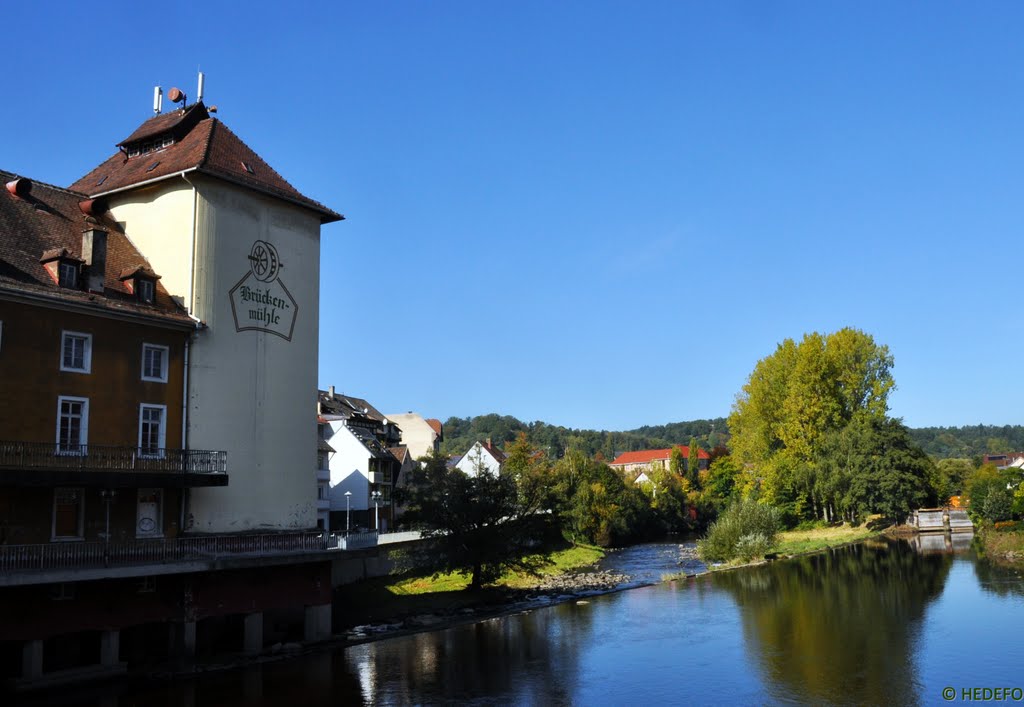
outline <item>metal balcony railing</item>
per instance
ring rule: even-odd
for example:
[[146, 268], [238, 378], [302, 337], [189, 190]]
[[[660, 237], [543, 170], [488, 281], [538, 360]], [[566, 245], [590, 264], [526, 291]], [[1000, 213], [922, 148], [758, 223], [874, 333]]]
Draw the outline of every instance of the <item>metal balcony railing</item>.
[[164, 539], [139, 539], [134, 541], [105, 543], [101, 541], [71, 542], [25, 545], [0, 545], [0, 573], [41, 570], [81, 569], [197, 561], [209, 561], [233, 557], [255, 556], [260, 557], [301, 553], [364, 548], [376, 545], [377, 532], [355, 533], [346, 536], [323, 533], [296, 533], [168, 538]]
[[227, 453], [223, 451], [186, 450], [161, 448], [148, 451], [137, 447], [122, 447], [94, 445], [75, 445], [13, 441], [0, 441], [0, 469], [37, 469], [70, 471], [156, 472], [202, 474], [217, 474], [226, 473]]

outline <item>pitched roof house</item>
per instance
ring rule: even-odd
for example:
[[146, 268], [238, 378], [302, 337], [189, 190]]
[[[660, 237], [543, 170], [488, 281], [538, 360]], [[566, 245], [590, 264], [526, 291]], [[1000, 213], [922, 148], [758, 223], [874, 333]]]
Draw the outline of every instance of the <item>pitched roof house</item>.
[[481, 442], [476, 442], [458, 462], [455, 467], [470, 476], [475, 476], [481, 471], [493, 474], [499, 474], [506, 457], [503, 452], [493, 445], [491, 438]]

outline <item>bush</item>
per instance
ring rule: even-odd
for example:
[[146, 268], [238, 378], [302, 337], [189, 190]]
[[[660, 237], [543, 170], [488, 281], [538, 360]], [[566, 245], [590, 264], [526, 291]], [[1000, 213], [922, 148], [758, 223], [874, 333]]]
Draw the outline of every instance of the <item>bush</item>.
[[985, 499], [981, 510], [981, 514], [985, 519], [993, 521], [1001, 521], [1009, 519], [1012, 513], [1013, 497], [1010, 491], [1003, 487], [990, 490]]
[[698, 554], [704, 561], [727, 561], [737, 557], [747, 560], [763, 555], [775, 544], [780, 525], [780, 513], [776, 508], [750, 500], [746, 500], [729, 507], [710, 527], [706, 536], [697, 543]]
[[757, 557], [763, 557], [771, 548], [774, 542], [762, 533], [753, 533], [740, 537], [736, 544], [736, 556], [745, 561], [749, 561]]
[[1020, 524], [1015, 521], [1001, 521], [995, 523], [994, 527], [997, 532], [1012, 532], [1020, 529]]

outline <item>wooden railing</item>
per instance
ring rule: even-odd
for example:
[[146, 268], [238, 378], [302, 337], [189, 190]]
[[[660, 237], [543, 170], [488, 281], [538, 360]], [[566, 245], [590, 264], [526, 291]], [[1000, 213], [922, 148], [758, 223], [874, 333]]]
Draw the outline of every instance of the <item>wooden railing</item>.
[[171, 449], [157, 449], [148, 452], [137, 447], [121, 447], [94, 445], [70, 445], [54, 443], [40, 443], [16, 441], [0, 441], [0, 469], [34, 469], [73, 471], [155, 472], [166, 473], [215, 474], [227, 472], [227, 453], [223, 451], [214, 451]]
[[0, 573], [37, 570], [72, 569], [169, 563], [223, 559], [229, 557], [256, 556], [269, 556], [371, 547], [376, 544], [376, 532], [350, 534], [346, 537], [321, 533], [298, 533], [187, 537], [163, 539], [142, 539], [126, 542], [105, 543], [97, 541], [81, 542], [62, 542], [28, 545], [0, 545]]

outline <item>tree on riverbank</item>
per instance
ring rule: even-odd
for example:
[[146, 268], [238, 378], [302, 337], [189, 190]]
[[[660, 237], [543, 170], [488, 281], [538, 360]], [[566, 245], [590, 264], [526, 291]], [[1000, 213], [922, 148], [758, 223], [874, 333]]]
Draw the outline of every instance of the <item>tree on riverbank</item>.
[[423, 465], [411, 473], [407, 485], [397, 500], [407, 506], [404, 520], [421, 531], [425, 537], [434, 538], [434, 544], [426, 548], [417, 562], [439, 572], [465, 571], [471, 574], [470, 589], [477, 589], [500, 576], [507, 569], [536, 571], [536, 558], [530, 558], [529, 551], [536, 539], [539, 516], [533, 515], [534, 506], [522, 498], [514, 476], [508, 473], [491, 474], [481, 462], [472, 477], [457, 469], [447, 467], [447, 458], [437, 453], [421, 459]]
[[734, 457], [760, 481], [761, 499], [782, 509], [789, 523], [807, 519], [835, 520], [869, 512], [901, 515], [908, 506], [934, 497], [934, 471], [901, 423], [888, 418], [888, 396], [896, 385], [891, 374], [893, 359], [886, 346], [877, 344], [869, 334], [848, 327], [830, 334], [807, 333], [799, 343], [786, 338], [773, 353], [758, 362], [736, 401], [729, 419]]

